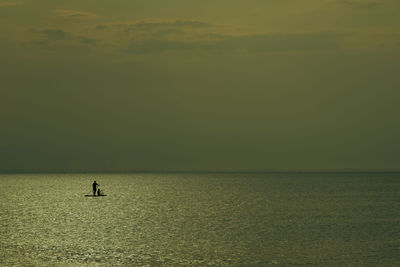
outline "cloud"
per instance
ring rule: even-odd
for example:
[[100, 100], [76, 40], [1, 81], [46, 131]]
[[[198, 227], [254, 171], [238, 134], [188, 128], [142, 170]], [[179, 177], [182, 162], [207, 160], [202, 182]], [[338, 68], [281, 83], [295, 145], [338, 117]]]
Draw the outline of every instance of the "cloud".
[[5, 7], [18, 6], [22, 4], [23, 3], [15, 2], [0, 2], [0, 7]]
[[153, 40], [140, 40], [134, 41], [129, 45], [128, 52], [137, 54], [141, 54], [154, 53], [168, 51], [181, 51], [189, 49], [199, 48], [203, 45], [199, 42], [187, 42], [176, 40], [177, 41], [170, 40], [157, 39]]
[[71, 34], [61, 29], [45, 29], [41, 31], [41, 32], [46, 39], [53, 40], [68, 40], [72, 39], [72, 38]]
[[139, 30], [158, 30], [164, 28], [192, 28], [190, 29], [197, 28], [202, 28], [211, 27], [215, 25], [204, 22], [192, 20], [144, 20], [136, 22], [128, 23], [120, 23], [112, 25], [115, 27], [121, 27], [128, 31]]
[[149, 19], [145, 20], [130, 22], [123, 22], [103, 23], [96, 25], [92, 28], [99, 33], [100, 31], [119, 32], [120, 37], [119, 41], [129, 39], [141, 40], [156, 39], [179, 39], [186, 38], [189, 36], [196, 38], [197, 35], [202, 34], [211, 30], [215, 30], [216, 25], [205, 22], [193, 20], [163, 19]]
[[96, 26], [96, 30], [104, 30], [108, 28], [108, 26], [106, 25], [101, 24]]
[[228, 37], [221, 42], [224, 47], [241, 48], [252, 51], [288, 51], [311, 50], [316, 50], [336, 48], [338, 46], [337, 37], [341, 35], [333, 33], [315, 32], [317, 33], [297, 33], [293, 34], [289, 33], [281, 33], [258, 35], [232, 37]]
[[358, 5], [358, 7], [363, 8], [373, 8], [377, 7], [382, 3], [376, 2], [365, 2], [367, 3], [362, 3]]
[[180, 40], [153, 39], [145, 40], [136, 40], [131, 42], [128, 48], [128, 52], [141, 54], [150, 53], [157, 53], [167, 51], [185, 51], [191, 49], [197, 49], [215, 51], [242, 50], [252, 52], [268, 52], [291, 51], [307, 51], [329, 49], [337, 48], [339, 44], [338, 38], [342, 36], [341, 34], [331, 33], [303, 33], [299, 34], [283, 33], [269, 34], [251, 35], [233, 36], [218, 34], [209, 35], [210, 39], [199, 39], [194, 41]]
[[82, 44], [97, 44], [98, 40], [89, 37], [83, 36], [75, 36], [70, 33], [65, 31], [61, 29], [45, 29], [41, 31], [41, 32], [43, 36], [47, 40], [40, 40], [35, 42], [35, 44], [44, 45], [42, 44], [47, 44], [47, 41], [58, 41], [73, 40], [77, 40]]
[[123, 47], [130, 53], [139, 54], [159, 53], [169, 51], [182, 51], [195, 50], [218, 51], [232, 50], [237, 51], [262, 52], [289, 51], [332, 49], [337, 48], [343, 35], [329, 32], [289, 33], [270, 33], [260, 34], [239, 32], [238, 29], [227, 26], [223, 27], [205, 22], [193, 20], [164, 19], [154, 20], [155, 19], [124, 23], [99, 24], [94, 28], [98, 30], [119, 31], [123, 31], [119, 33], [118, 46]]
[[184, 35], [185, 33], [186, 32], [181, 29], [174, 28], [172, 29], [161, 29], [158, 31], [156, 31], [152, 32], [152, 35], [159, 38], [166, 38], [168, 36], [173, 36]]
[[78, 37], [78, 38], [80, 42], [80, 43], [85, 44], [94, 44], [98, 43], [98, 40], [90, 38], [84, 37]]
[[[114, 23], [94, 25], [93, 33], [89, 34], [77, 32], [70, 32], [64, 29], [50, 29], [36, 30], [36, 32], [41, 34], [44, 39], [50, 43], [57, 41], [67, 41], [72, 45], [79, 43], [85, 45], [107, 44], [132, 54], [156, 54], [170, 51], [179, 52], [194, 51], [194, 50], [214, 53], [228, 51], [258, 53], [289, 52], [290, 51], [315, 51], [333, 49], [337, 49], [345, 34], [329, 32], [281, 33], [248, 34], [232, 31], [228, 35], [226, 27], [213, 27], [214, 25], [199, 21], [167, 20], [152, 20], [129, 23]], [[114, 33], [117, 38], [109, 38], [109, 31]], [[39, 43], [46, 44], [44, 41]], [[136, 32], [132, 29], [138, 29]]]
[[380, 4], [379, 2], [375, 1], [365, 1], [359, 2], [347, 0], [337, 0], [336, 3], [344, 6], [356, 8], [374, 8], [379, 6]]
[[67, 18], [79, 19], [84, 18], [82, 19], [98, 18], [99, 16], [95, 14], [87, 12], [71, 10], [63, 9], [58, 9], [53, 12], [55, 12], [57, 16]]

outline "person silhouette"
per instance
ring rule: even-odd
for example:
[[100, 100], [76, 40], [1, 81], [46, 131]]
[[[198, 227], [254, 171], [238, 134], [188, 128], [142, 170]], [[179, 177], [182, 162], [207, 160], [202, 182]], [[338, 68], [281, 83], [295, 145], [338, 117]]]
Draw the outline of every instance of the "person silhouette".
[[100, 196], [101, 195], [101, 191], [99, 187], [97, 190], [97, 195]]
[[93, 196], [97, 195], [96, 194], [96, 192], [97, 186], [98, 186], [100, 185], [95, 182], [97, 181], [94, 181], [92, 187], [93, 185]]

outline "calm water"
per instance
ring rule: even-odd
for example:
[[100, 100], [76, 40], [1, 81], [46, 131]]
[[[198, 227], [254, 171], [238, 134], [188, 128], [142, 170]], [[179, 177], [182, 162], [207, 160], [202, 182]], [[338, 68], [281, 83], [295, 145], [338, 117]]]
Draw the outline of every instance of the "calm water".
[[[323, 174], [319, 173], [305, 174], [265, 174], [70, 174], [0, 175], [0, 266], [52, 266], [56, 265], [75, 266], [83, 265], [126, 266], [185, 266], [189, 265], [242, 266], [400, 266], [400, 173]], [[108, 196], [100, 198], [88, 198], [83, 195], [90, 193], [93, 180], [97, 181]]]

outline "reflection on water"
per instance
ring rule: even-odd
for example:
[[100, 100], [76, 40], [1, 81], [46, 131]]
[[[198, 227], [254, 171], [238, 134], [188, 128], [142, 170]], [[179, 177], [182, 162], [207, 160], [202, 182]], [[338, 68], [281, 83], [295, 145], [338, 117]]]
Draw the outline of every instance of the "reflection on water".
[[[42, 266], [59, 264], [68, 265], [101, 265], [108, 266], [125, 265], [174, 266], [178, 265], [279, 266], [301, 265], [306, 266], [350, 265], [355, 266], [394, 266], [400, 262], [400, 174], [338, 174], [304, 174], [272, 173], [268, 174], [57, 174], [12, 175], [6, 174], [0, 176], [0, 265], [28, 265]], [[91, 192], [94, 179], [108, 196], [104, 197], [83, 197]]]

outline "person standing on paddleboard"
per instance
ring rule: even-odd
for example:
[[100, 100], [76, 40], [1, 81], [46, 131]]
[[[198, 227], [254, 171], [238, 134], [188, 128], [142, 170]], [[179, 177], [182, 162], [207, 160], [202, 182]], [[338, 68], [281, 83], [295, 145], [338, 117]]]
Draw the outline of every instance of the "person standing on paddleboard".
[[97, 181], [94, 181], [92, 187], [93, 185], [93, 194], [95, 197], [96, 193], [97, 186], [98, 186], [100, 185], [95, 182]]

